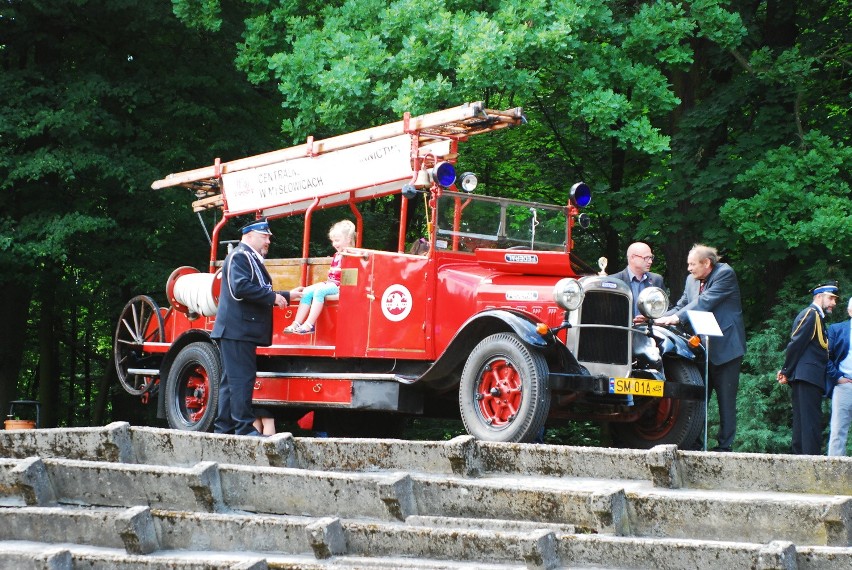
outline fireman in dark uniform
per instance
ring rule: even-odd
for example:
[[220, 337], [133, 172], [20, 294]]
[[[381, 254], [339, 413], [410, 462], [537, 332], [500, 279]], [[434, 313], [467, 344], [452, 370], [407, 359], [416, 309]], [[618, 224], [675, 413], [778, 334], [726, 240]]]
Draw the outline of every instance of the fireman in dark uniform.
[[826, 314], [832, 312], [839, 292], [837, 282], [831, 281], [812, 288], [813, 302], [798, 314], [793, 323], [791, 338], [787, 346], [784, 365], [777, 375], [778, 383], [790, 385], [792, 392], [793, 423], [792, 428], [792, 452], [796, 454], [817, 455], [822, 454], [822, 424], [821, 401], [826, 392], [825, 376], [828, 359], [828, 348], [826, 328], [824, 321]]
[[253, 389], [257, 373], [256, 347], [271, 345], [272, 333], [272, 306], [285, 308], [289, 302], [289, 293], [273, 291], [271, 277], [263, 263], [268, 251], [272, 235], [267, 220], [263, 218], [241, 227], [242, 237], [241, 242], [225, 259], [222, 271], [222, 283], [217, 315], [211, 336], [218, 341], [224, 368], [220, 384], [217, 415], [214, 426], [214, 432], [242, 435], [261, 435], [252, 425], [255, 418], [251, 405]]

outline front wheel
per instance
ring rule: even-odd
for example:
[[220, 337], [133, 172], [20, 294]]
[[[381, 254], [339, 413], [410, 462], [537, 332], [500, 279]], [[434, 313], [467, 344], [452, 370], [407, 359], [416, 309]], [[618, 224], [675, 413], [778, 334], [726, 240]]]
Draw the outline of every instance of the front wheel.
[[[614, 440], [618, 446], [640, 449], [649, 449], [657, 445], [672, 444], [684, 449], [690, 449], [701, 436], [705, 422], [705, 409], [703, 401], [666, 398], [655, 399], [655, 401], [636, 422], [611, 424]], [[685, 360], [668, 358], [664, 363], [666, 382], [670, 382], [700, 386], [704, 384], [702, 375], [695, 363]], [[636, 405], [641, 405], [645, 397], [637, 397]]]
[[216, 417], [222, 368], [217, 351], [209, 342], [195, 342], [182, 349], [173, 362], [166, 381], [165, 408], [169, 427], [182, 430], [203, 432], [210, 431]]
[[485, 338], [474, 348], [463, 369], [459, 391], [459, 403], [462, 420], [468, 433], [480, 440], [503, 442], [532, 442], [542, 429], [549, 412], [551, 394], [548, 379], [548, 366], [542, 354], [532, 350], [514, 334], [500, 333]]

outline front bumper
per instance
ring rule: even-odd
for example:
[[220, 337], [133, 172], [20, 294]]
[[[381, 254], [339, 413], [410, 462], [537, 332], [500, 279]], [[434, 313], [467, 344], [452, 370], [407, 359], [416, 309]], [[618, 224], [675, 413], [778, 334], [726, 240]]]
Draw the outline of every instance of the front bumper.
[[[558, 373], [550, 372], [549, 379], [551, 390], [555, 391], [591, 393], [599, 396], [612, 395], [609, 391], [610, 377], [602, 375], [589, 375]], [[696, 385], [665, 382], [662, 397], [667, 398], [704, 401], [705, 397], [705, 387]]]

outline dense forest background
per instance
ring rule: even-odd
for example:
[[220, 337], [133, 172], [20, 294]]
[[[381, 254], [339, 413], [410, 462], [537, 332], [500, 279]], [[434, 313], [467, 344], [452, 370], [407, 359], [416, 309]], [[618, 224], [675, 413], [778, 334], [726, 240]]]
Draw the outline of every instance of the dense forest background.
[[[482, 99], [491, 108], [524, 107], [529, 124], [471, 142], [463, 154], [489, 194], [563, 202], [572, 183], [582, 179], [593, 188], [592, 226], [576, 237], [581, 254], [591, 261], [606, 255], [613, 271], [623, 266], [626, 246], [635, 239], [649, 242], [675, 299], [683, 287], [686, 253], [696, 241], [716, 246], [737, 271], [743, 291], [749, 338], [739, 397], [738, 451], [787, 452], [790, 439], [789, 392], [774, 381], [794, 314], [809, 301], [807, 290], [821, 279], [839, 279], [843, 296], [831, 321], [842, 321], [852, 285], [852, 202], [850, 198], [852, 74], [852, 11], [849, 0], [768, 1], [430, 0], [3, 0], [0, 4], [0, 364], [0, 410], [17, 398], [40, 400], [43, 426], [101, 425], [114, 419], [153, 420], [140, 414], [143, 407], [119, 388], [112, 364], [112, 339], [118, 316], [129, 298], [144, 293], [163, 300], [165, 279], [178, 265], [204, 266], [210, 247], [185, 189], [150, 190], [151, 182], [170, 173], [237, 158], [397, 120], [407, 111], [419, 114]], [[577, 429], [574, 443], [583, 443], [588, 435]]]

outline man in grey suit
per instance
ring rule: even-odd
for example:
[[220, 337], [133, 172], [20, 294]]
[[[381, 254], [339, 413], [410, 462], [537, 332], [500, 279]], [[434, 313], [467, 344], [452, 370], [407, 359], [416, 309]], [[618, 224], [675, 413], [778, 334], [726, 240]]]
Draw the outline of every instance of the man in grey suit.
[[728, 264], [719, 262], [720, 257], [716, 249], [702, 244], [695, 244], [687, 256], [687, 266], [690, 274], [686, 280], [684, 292], [677, 304], [655, 323], [662, 325], [674, 325], [687, 322], [687, 310], [712, 312], [723, 334], [722, 338], [714, 338], [709, 344], [708, 389], [715, 392], [719, 406], [720, 424], [717, 436], [718, 444], [712, 451], [731, 451], [736, 431], [736, 401], [741, 363], [746, 350], [746, 340], [739, 287], [735, 272]]
[[633, 294], [633, 320], [634, 324], [644, 323], [647, 319], [639, 313], [637, 306], [637, 298], [640, 292], [650, 286], [664, 288], [663, 276], [649, 271], [654, 259], [650, 246], [642, 242], [635, 242], [627, 248], [627, 266], [624, 270], [609, 276], [622, 280], [630, 286]]

